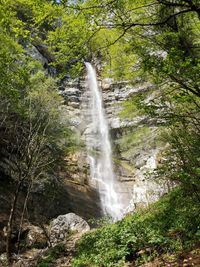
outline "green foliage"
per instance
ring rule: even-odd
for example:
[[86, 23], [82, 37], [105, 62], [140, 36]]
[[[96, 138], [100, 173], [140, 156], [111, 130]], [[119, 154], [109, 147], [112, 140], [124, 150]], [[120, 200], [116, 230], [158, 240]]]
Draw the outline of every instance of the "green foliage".
[[199, 140], [199, 128], [193, 126], [199, 124], [198, 116], [193, 113], [193, 117], [189, 117], [185, 116], [177, 122], [169, 127], [165, 132], [164, 139], [170, 141], [170, 146], [167, 151], [164, 152], [164, 156], [166, 160], [157, 168], [156, 172], [157, 178], [163, 175], [168, 178], [181, 184], [187, 194], [192, 194], [196, 197], [197, 201], [200, 201], [200, 193], [199, 180], [200, 178], [199, 173], [200, 161], [199, 156], [200, 152], [199, 149], [200, 145]]
[[138, 265], [151, 260], [156, 256], [162, 253], [171, 253], [192, 247], [199, 239], [198, 235], [199, 231], [200, 216], [199, 215], [199, 205], [194, 198], [187, 196], [182, 190], [177, 188], [168, 195], [164, 197], [158, 202], [152, 205], [146, 210], [142, 210], [132, 215], [128, 215], [125, 219], [115, 224], [108, 225], [93, 232], [83, 236], [78, 245], [78, 253], [73, 263], [73, 266], [123, 266], [126, 261], [132, 260]]
[[56, 259], [52, 256], [50, 254], [49, 256], [42, 260], [40, 260], [39, 265], [38, 263], [37, 267], [48, 267], [50, 263], [51, 264], [54, 263]]
[[67, 73], [69, 75], [73, 77], [77, 77], [83, 69], [83, 60], [87, 58], [90, 54], [89, 47], [87, 40], [89, 37], [90, 31], [88, 31], [89, 25], [85, 18], [85, 15], [74, 11], [74, 9], [61, 4], [59, 5], [47, 0], [43, 1], [36, 0], [36, 1], [31, 0], [27, 1], [22, 0], [18, 0], [14, 2], [11, 0], [0, 2], [1, 11], [0, 15], [0, 24], [2, 32], [8, 33], [15, 40], [27, 47], [28, 47], [32, 44], [41, 47], [43, 50], [44, 55], [48, 57], [49, 65], [53, 65], [57, 68], [57, 72], [62, 76]]
[[109, 216], [106, 216], [96, 219], [93, 218], [88, 220], [88, 222], [90, 225], [91, 226], [95, 228], [103, 227], [104, 226], [112, 222], [112, 220]]
[[84, 17], [83, 14], [74, 14], [71, 10], [67, 10], [62, 13], [62, 17], [60, 17], [59, 27], [57, 27], [49, 32], [47, 36], [48, 38], [46, 42], [54, 55], [56, 60], [54, 63], [59, 69], [65, 72], [70, 72], [71, 77], [77, 77], [82, 70], [83, 66], [83, 59], [88, 57], [89, 52], [87, 45], [87, 39], [89, 36], [88, 26]]
[[51, 264], [55, 262], [58, 258], [65, 255], [66, 253], [66, 252], [65, 248], [63, 244], [59, 244], [54, 247], [49, 249], [48, 251], [48, 255], [47, 255], [39, 260], [37, 266], [38, 267], [47, 267]]
[[[18, 191], [27, 191], [27, 199], [32, 190], [33, 184], [45, 179], [62, 168], [66, 168], [66, 163], [64, 159], [67, 153], [75, 149], [75, 138], [72, 131], [69, 129], [67, 121], [64, 114], [61, 109], [61, 103], [62, 99], [58, 93], [57, 80], [47, 76], [40, 62], [30, 57], [27, 51], [27, 47], [33, 42], [44, 42], [44, 36], [49, 29], [47, 25], [42, 24], [43, 16], [48, 13], [48, 24], [54, 23], [54, 19], [58, 12], [48, 1], [25, 1], [21, 0], [13, 2], [14, 1], [0, 1], [0, 27], [1, 31], [0, 36], [1, 45], [0, 50], [0, 69], [1, 73], [0, 84], [0, 131], [1, 135], [0, 146], [0, 172], [10, 179], [16, 192], [16, 204], [18, 204]], [[13, 225], [12, 216], [10, 216], [11, 220], [9, 223], [11, 232]], [[11, 214], [14, 214], [16, 206], [12, 207]], [[40, 30], [45, 34], [41, 34]]]
[[17, 103], [20, 96], [23, 92], [24, 85], [26, 84], [28, 74], [24, 66], [18, 64], [17, 60], [21, 57], [21, 62], [24, 62], [24, 58], [22, 53], [23, 51], [20, 45], [11, 37], [6, 33], [1, 32], [0, 35], [1, 46], [0, 49], [0, 69], [1, 73], [0, 86], [0, 97], [1, 101], [0, 105], [2, 106], [1, 110], [6, 110], [6, 106], [8, 106], [8, 101], [17, 109]]
[[156, 146], [156, 137], [158, 140], [158, 130], [154, 128], [151, 128], [147, 126], [143, 126], [145, 127], [139, 127], [135, 129], [131, 129], [123, 136], [117, 141], [117, 145], [121, 146], [120, 147], [120, 150], [123, 156], [133, 157], [136, 154], [141, 150], [150, 148], [150, 149]]
[[[70, 149], [74, 143], [71, 132], [64, 121], [60, 108], [61, 98], [56, 91], [56, 82], [51, 78], [47, 78], [43, 72], [39, 71], [32, 75], [26, 74], [26, 79], [23, 79], [23, 86], [15, 83], [14, 89], [16, 93], [13, 98], [8, 86], [13, 83], [9, 79], [6, 88], [10, 94], [2, 92], [2, 100], [1, 104], [6, 107], [7, 113], [1, 113], [2, 121], [1, 126], [3, 139], [1, 140], [2, 152], [1, 166], [7, 174], [16, 180], [19, 179], [27, 179], [31, 180], [38, 175], [43, 173], [49, 168], [55, 167], [58, 160], [62, 163], [61, 159]], [[19, 169], [22, 176], [21, 178], [18, 177]], [[12, 103], [14, 99], [15, 103], [15, 107]], [[28, 68], [30, 68], [28, 63]]]

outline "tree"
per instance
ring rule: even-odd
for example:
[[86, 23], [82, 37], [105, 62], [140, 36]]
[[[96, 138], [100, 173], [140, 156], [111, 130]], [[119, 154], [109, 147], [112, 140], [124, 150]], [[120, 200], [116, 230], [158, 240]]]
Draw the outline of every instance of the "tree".
[[75, 4], [72, 3], [68, 5], [64, 2], [59, 4], [54, 1], [50, 1], [46, 0], [42, 2], [38, 0], [35, 1], [31, 0], [26, 1], [22, 0], [17, 0], [14, 4], [12, 0], [8, 0], [6, 3], [0, 3], [3, 12], [10, 12], [7, 16], [11, 14], [11, 18], [4, 17], [10, 33], [14, 37], [25, 47], [29, 47], [32, 43], [48, 61], [48, 67], [53, 65], [56, 69], [58, 74], [62, 77], [67, 74], [73, 77], [77, 77], [81, 72], [83, 68], [83, 60], [87, 58], [90, 53], [90, 48], [87, 43], [90, 31], [88, 31], [89, 25], [90, 23], [86, 19], [84, 15], [79, 13], [73, 8]]
[[[39, 62], [32, 59], [28, 54], [26, 49], [33, 44], [39, 47], [40, 44], [44, 45], [49, 31], [53, 31], [55, 26], [59, 21], [62, 11], [61, 7], [55, 5], [50, 1], [27, 1], [19, 0], [14, 3], [11, 1], [0, 1], [0, 27], [1, 31], [0, 36], [1, 45], [0, 50], [0, 69], [1, 73], [0, 86], [0, 131], [1, 135], [0, 144], [0, 166], [1, 172], [12, 182], [14, 190], [7, 227], [7, 256], [9, 263], [11, 260], [11, 240], [20, 192], [26, 193], [21, 213], [18, 217], [18, 250], [19, 248], [21, 231], [28, 200], [32, 190], [33, 185], [38, 181], [57, 171], [62, 165], [65, 155], [74, 148], [74, 136], [72, 139], [72, 133], [64, 119], [60, 106], [62, 100], [57, 91], [57, 81], [47, 76]], [[45, 53], [49, 54], [48, 49]]]
[[[100, 50], [101, 60], [106, 62], [103, 65], [105, 71], [119, 79], [126, 77], [120, 69], [125, 62], [125, 73], [127, 65], [129, 70], [128, 80], [133, 83], [137, 82], [136, 76], [141, 80], [146, 80], [152, 83], [153, 87], [154, 97], [147, 103], [144, 101], [145, 97], [152, 94], [152, 89], [130, 100], [127, 105], [128, 109], [125, 113], [130, 115], [130, 111], [134, 112], [139, 110], [148, 116], [153, 117], [156, 122], [164, 128], [165, 134], [164, 140], [169, 143], [167, 154], [167, 163], [165, 162], [159, 170], [159, 176], [165, 176], [179, 182], [188, 194], [196, 195], [199, 200], [199, 131], [200, 64], [199, 34], [200, 28], [200, 18], [199, 14], [200, 10], [199, 1], [191, 0], [172, 1], [168, 0], [163, 0], [151, 1], [147, 0], [141, 1], [99, 1], [86, 1], [82, 6], [78, 5], [82, 13], [93, 12], [94, 19], [92, 24], [94, 32], [91, 41], [100, 47], [98, 53], [93, 53], [93, 57], [98, 57]], [[132, 63], [124, 61], [127, 57], [132, 58]], [[100, 14], [102, 9], [104, 9], [104, 14]], [[119, 61], [114, 62], [115, 56]]]
[[[77, 8], [87, 15], [88, 9], [93, 13], [94, 18], [92, 25], [94, 29], [93, 40], [97, 34], [103, 41], [98, 43], [102, 46], [101, 53], [109, 65], [109, 58], [105, 55], [110, 53], [111, 49], [115, 51], [117, 57], [119, 43], [124, 47], [124, 53], [130, 56], [137, 55], [136, 60], [132, 64], [132, 73], [138, 70], [138, 64], [143, 71], [143, 78], [148, 72], [148, 79], [162, 87], [163, 83], [168, 83], [168, 86], [175, 87], [179, 90], [188, 91], [200, 97], [199, 88], [199, 36], [198, 34], [200, 29], [199, 14], [200, 7], [198, 1], [193, 0], [189, 1], [185, 0], [179, 1], [162, 1], [158, 0], [153, 2], [149, 0], [137, 1], [130, 1], [123, 0], [119, 1], [86, 1], [81, 7], [79, 4]], [[100, 12], [103, 7], [105, 10], [104, 14]], [[112, 54], [110, 61], [114, 60]], [[99, 34], [104, 32], [104, 37]], [[95, 52], [93, 56], [98, 56]], [[110, 48], [112, 45], [115, 49]]]
[[38, 179], [41, 179], [47, 175], [48, 171], [52, 172], [52, 168], [56, 168], [56, 163], [60, 162], [61, 163], [64, 150], [68, 149], [71, 144], [70, 137], [70, 132], [61, 121], [59, 109], [60, 99], [55, 90], [55, 84], [52, 79], [46, 79], [43, 74], [36, 78], [32, 78], [30, 83], [31, 89], [26, 98], [22, 99], [24, 102], [24, 114], [12, 114], [2, 125], [1, 129], [2, 135], [2, 142], [4, 148], [2, 152], [3, 156], [1, 160], [1, 166], [4, 170], [15, 183], [16, 187], [13, 200], [7, 227], [7, 256], [10, 261], [11, 250], [10, 250], [13, 221], [17, 203], [20, 191], [25, 187], [27, 191], [20, 222], [18, 242], [19, 242], [20, 234], [29, 195], [33, 185]]

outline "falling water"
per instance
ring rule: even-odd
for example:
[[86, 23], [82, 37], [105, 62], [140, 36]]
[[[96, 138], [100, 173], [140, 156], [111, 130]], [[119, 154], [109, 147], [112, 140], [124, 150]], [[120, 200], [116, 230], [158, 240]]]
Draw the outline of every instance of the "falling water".
[[88, 86], [90, 90], [90, 94], [91, 104], [90, 110], [91, 122], [90, 137], [87, 142], [88, 151], [89, 155], [90, 167], [90, 172], [91, 178], [98, 188], [100, 196], [101, 203], [104, 214], [108, 214], [115, 220], [120, 219], [123, 213], [122, 209], [122, 205], [120, 200], [119, 195], [116, 191], [117, 184], [116, 182], [116, 178], [113, 171], [111, 142], [110, 144], [108, 125], [103, 107], [101, 93], [99, 89], [95, 70], [90, 63], [85, 63], [87, 69], [88, 77], [87, 75]]

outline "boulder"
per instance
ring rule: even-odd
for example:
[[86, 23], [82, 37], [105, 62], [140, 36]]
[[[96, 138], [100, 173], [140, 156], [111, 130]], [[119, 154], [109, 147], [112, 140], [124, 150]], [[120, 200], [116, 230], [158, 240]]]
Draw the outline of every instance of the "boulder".
[[54, 246], [59, 243], [65, 240], [70, 233], [75, 231], [76, 232], [82, 233], [86, 232], [90, 230], [90, 227], [86, 221], [77, 215], [73, 213], [67, 213], [69, 214], [59, 216], [51, 222], [50, 229], [50, 241], [52, 246]]
[[47, 241], [48, 241], [44, 233], [43, 229], [40, 228], [40, 227], [32, 225], [29, 225], [28, 228], [28, 234], [27, 234], [25, 242], [27, 247], [44, 248], [47, 246]]

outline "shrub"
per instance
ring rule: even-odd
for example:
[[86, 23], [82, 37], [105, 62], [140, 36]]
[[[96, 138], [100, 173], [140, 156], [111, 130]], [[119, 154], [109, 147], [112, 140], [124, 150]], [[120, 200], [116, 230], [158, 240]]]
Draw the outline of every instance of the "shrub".
[[118, 267], [122, 266], [127, 261], [135, 261], [135, 264], [139, 265], [152, 259], [162, 253], [170, 253], [180, 251], [192, 247], [199, 239], [199, 227], [200, 219], [199, 206], [193, 198], [185, 195], [181, 189], [176, 188], [172, 192], [165, 196], [156, 203], [152, 205], [147, 209], [141, 210], [134, 214], [128, 216], [121, 221], [114, 224], [109, 224], [90, 233], [85, 234], [78, 244], [77, 249], [78, 249], [77, 256], [73, 262], [73, 267], [87, 266]]

